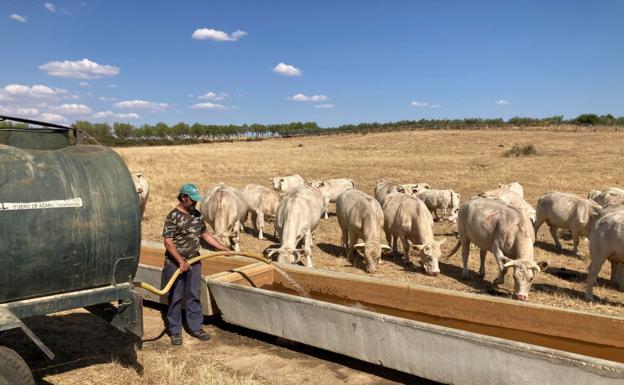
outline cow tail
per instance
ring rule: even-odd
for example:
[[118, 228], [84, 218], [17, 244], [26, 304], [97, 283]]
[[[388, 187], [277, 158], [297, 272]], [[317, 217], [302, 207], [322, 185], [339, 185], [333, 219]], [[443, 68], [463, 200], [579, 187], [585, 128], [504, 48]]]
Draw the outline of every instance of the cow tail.
[[456, 244], [450, 252], [442, 257], [443, 259], [447, 259], [454, 255], [459, 249], [461, 246], [461, 240], [458, 240]]
[[451, 203], [452, 207], [459, 207], [459, 203], [460, 202], [456, 201], [457, 196], [452, 189], [451, 191], [450, 189], [451, 193]]

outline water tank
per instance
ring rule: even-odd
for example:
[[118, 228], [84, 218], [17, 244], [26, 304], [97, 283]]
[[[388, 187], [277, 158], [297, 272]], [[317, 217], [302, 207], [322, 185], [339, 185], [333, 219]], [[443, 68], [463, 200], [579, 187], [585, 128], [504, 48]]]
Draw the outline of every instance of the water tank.
[[140, 248], [140, 213], [138, 199], [130, 173], [119, 155], [107, 147], [88, 145], [73, 145], [46, 131], [7, 135], [0, 143], [0, 303], [53, 294], [93, 288], [131, 281], [136, 273]]

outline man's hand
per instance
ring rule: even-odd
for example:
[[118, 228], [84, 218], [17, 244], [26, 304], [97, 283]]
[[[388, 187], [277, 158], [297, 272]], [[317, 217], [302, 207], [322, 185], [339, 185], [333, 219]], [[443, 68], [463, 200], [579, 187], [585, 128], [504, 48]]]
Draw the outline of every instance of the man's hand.
[[188, 270], [189, 270], [190, 266], [186, 261], [187, 260], [181, 260], [183, 261], [179, 262], [179, 268], [182, 273]]

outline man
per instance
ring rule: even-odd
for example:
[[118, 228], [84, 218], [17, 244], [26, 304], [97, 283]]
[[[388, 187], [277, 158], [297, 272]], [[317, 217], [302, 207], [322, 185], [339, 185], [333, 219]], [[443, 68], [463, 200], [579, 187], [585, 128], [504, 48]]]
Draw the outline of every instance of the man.
[[185, 299], [186, 317], [186, 322], [191, 335], [203, 341], [210, 340], [210, 334], [202, 329], [203, 315], [200, 299], [201, 262], [197, 262], [191, 266], [187, 263], [188, 259], [199, 256], [200, 239], [204, 239], [208, 244], [221, 251], [230, 251], [207, 232], [207, 228], [202, 215], [195, 207], [202, 198], [196, 185], [192, 184], [183, 184], [180, 189], [178, 197], [179, 204], [167, 215], [164, 225], [163, 234], [166, 251], [166, 258], [163, 275], [167, 283], [176, 270], [180, 268], [181, 273], [168, 294], [169, 304], [166, 317], [167, 329], [170, 336], [172, 345], [177, 346], [182, 345], [182, 316], [181, 312], [182, 300]]

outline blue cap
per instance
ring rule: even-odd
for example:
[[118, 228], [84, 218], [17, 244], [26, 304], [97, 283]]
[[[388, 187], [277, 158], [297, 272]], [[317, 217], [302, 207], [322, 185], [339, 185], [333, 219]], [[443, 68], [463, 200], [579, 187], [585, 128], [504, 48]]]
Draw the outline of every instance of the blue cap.
[[180, 194], [183, 194], [188, 196], [194, 201], [201, 201], [202, 197], [199, 192], [197, 185], [188, 183], [190, 184], [185, 184], [181, 186], [180, 190]]

